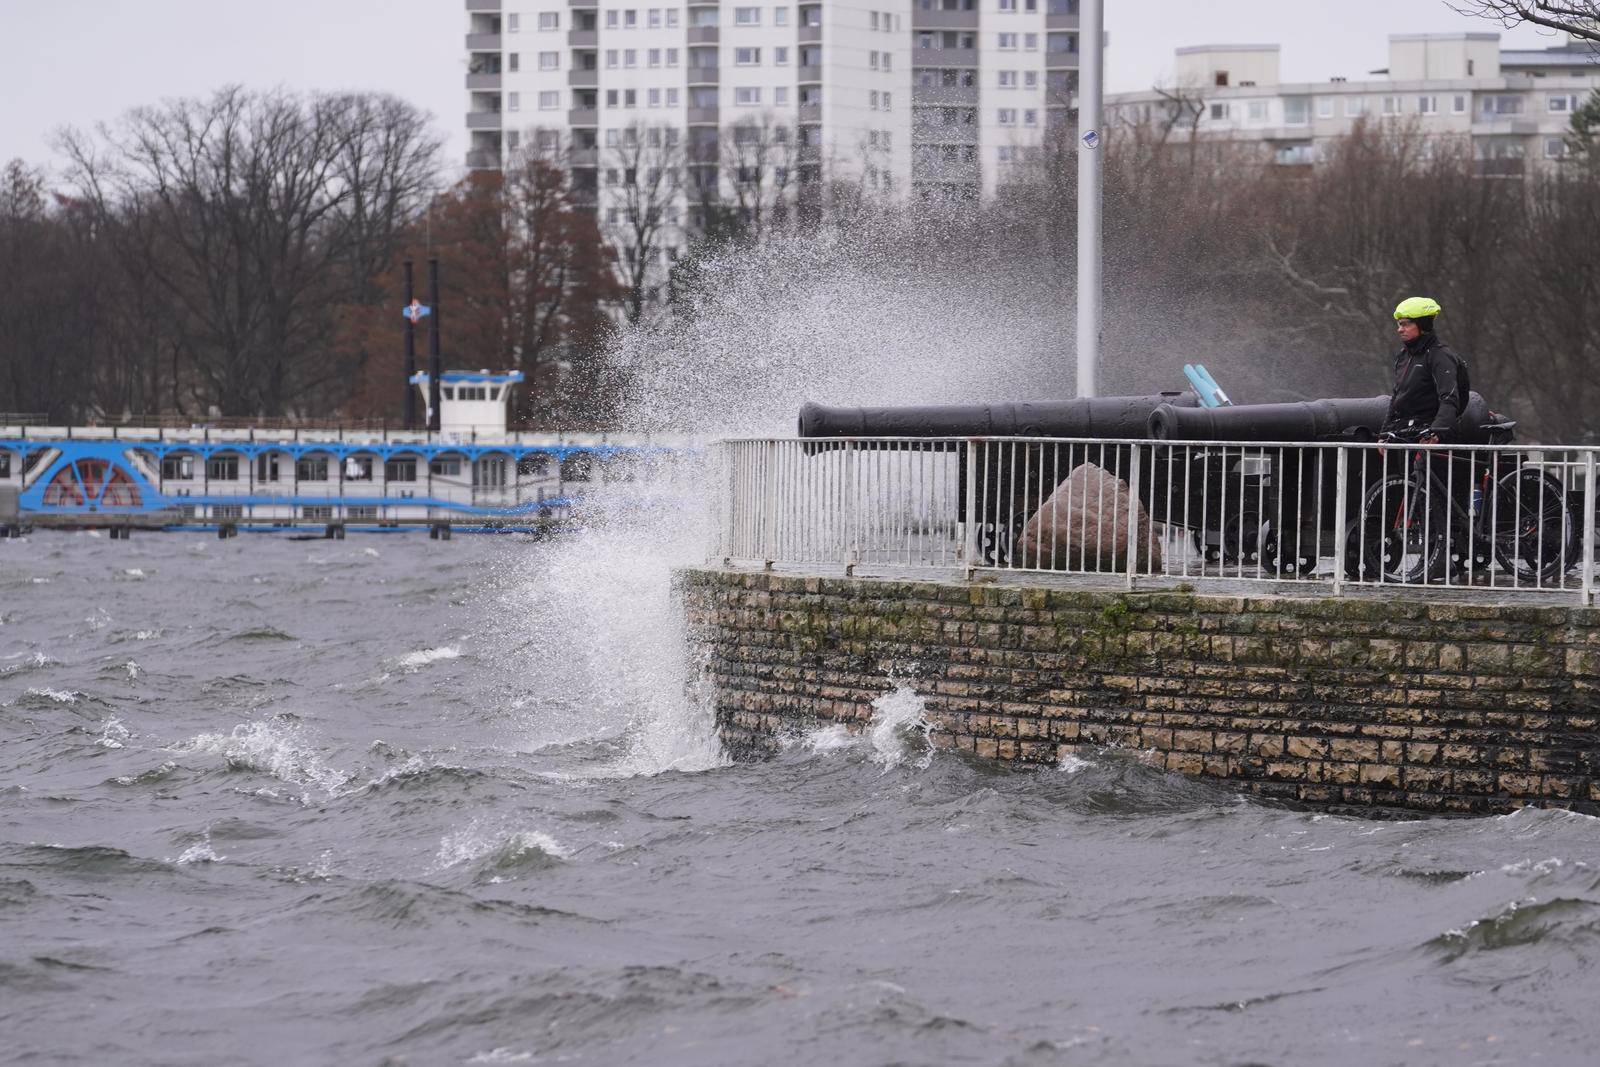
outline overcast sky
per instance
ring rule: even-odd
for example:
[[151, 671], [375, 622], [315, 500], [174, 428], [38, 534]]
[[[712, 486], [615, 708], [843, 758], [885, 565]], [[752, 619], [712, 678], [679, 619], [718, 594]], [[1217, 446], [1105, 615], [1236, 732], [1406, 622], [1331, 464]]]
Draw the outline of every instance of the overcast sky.
[[[0, 162], [15, 157], [49, 165], [51, 132], [64, 125], [91, 126], [135, 105], [173, 96], [205, 94], [227, 82], [301, 89], [373, 89], [398, 93], [434, 113], [450, 140], [452, 163], [465, 153], [464, 43], [467, 20], [462, 0], [274, 0], [270, 4], [220, 0], [77, 0], [61, 6], [29, 0], [0, 0]], [[1280, 43], [1284, 79], [1309, 82], [1340, 74], [1354, 79], [1386, 64], [1388, 33], [1494, 30], [1495, 25], [1455, 14], [1440, 0], [1107, 0], [1107, 90], [1142, 89], [1171, 73], [1175, 47], [1208, 43]], [[1555, 41], [1524, 27], [1507, 36], [1508, 43], [1541, 48]]]

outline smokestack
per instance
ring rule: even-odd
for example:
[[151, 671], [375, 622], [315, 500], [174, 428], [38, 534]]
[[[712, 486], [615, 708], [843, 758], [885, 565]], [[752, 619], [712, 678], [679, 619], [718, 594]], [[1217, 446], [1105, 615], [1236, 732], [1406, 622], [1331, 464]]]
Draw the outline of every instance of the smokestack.
[[440, 302], [437, 258], [429, 258], [429, 281], [431, 309], [429, 339], [429, 404], [431, 413], [428, 429], [432, 432], [438, 432], [440, 428], [441, 377], [442, 373], [440, 346]]
[[403, 317], [405, 322], [404, 337], [404, 428], [410, 430], [416, 427], [416, 392], [411, 381], [416, 372], [415, 325], [409, 310], [415, 298], [413, 262], [409, 259], [404, 262], [404, 297], [406, 312]]

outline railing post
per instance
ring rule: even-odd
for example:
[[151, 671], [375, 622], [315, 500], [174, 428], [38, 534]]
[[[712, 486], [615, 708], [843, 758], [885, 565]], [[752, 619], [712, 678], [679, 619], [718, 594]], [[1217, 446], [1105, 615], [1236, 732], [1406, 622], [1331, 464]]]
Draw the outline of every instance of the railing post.
[[965, 504], [963, 512], [964, 538], [963, 550], [967, 580], [971, 579], [975, 573], [978, 554], [978, 540], [977, 517], [978, 513], [977, 490], [977, 469], [979, 458], [978, 442], [970, 438], [966, 443], [966, 471]]
[[1126, 587], [1130, 592], [1134, 588], [1140, 548], [1136, 521], [1139, 508], [1140, 472], [1141, 460], [1139, 443], [1130, 445], [1129, 502], [1127, 510], [1127, 535]]
[[1333, 595], [1341, 596], [1346, 579], [1345, 564], [1347, 556], [1346, 539], [1348, 480], [1348, 447], [1339, 444], [1336, 453], [1336, 468], [1335, 472], [1336, 486], [1334, 525], [1334, 546]]
[[778, 492], [776, 472], [777, 468], [776, 455], [777, 443], [769, 440], [762, 449], [763, 457], [761, 468], [763, 479], [765, 483], [761, 554], [764, 564], [764, 569], [769, 571], [773, 569], [776, 550]]
[[1595, 450], [1589, 447], [1585, 452], [1584, 470], [1585, 474], [1583, 536], [1583, 558], [1581, 602], [1585, 607], [1593, 604], [1593, 583], [1597, 494], [1595, 480], [1596, 471]]
[[855, 566], [859, 561], [859, 548], [856, 525], [857, 511], [856, 504], [859, 485], [859, 472], [860, 452], [852, 440], [846, 446], [845, 471], [845, 492], [843, 521], [842, 525], [845, 540], [842, 558], [847, 576], [853, 575]]

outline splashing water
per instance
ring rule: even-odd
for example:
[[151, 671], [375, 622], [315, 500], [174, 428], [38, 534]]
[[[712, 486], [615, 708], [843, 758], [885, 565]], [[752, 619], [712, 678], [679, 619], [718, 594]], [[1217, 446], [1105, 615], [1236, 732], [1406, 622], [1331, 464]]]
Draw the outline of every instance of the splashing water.
[[221, 755], [229, 769], [257, 771], [291, 784], [314, 785], [335, 796], [350, 781], [350, 776], [327, 765], [317, 751], [305, 741], [299, 728], [278, 719], [237, 725], [227, 734], [201, 734], [178, 746], [176, 750]]

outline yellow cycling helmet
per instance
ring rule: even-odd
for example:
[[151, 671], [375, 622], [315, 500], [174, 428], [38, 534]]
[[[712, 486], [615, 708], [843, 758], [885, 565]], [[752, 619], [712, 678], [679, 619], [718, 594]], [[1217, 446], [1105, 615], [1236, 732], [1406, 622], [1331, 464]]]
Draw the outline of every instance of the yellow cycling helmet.
[[1411, 297], [1404, 300], [1394, 309], [1394, 320], [1415, 320], [1434, 317], [1441, 313], [1442, 309], [1436, 301], [1428, 297]]

